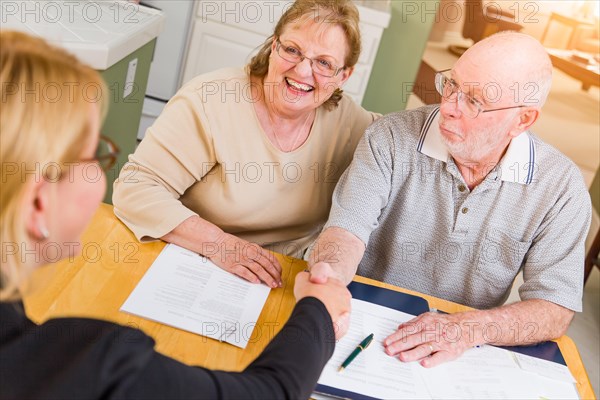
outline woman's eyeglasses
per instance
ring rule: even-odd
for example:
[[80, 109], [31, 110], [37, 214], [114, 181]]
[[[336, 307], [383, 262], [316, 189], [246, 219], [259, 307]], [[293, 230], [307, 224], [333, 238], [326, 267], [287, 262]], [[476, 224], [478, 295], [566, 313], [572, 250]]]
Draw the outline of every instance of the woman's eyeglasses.
[[335, 76], [346, 67], [337, 67], [327, 60], [322, 58], [312, 58], [306, 57], [297, 47], [282, 44], [278, 38], [276, 44], [276, 50], [278, 55], [283, 59], [291, 63], [297, 64], [301, 62], [305, 59], [309, 60], [313, 71], [317, 74], [326, 77], [333, 77]]
[[100, 166], [105, 172], [109, 171], [115, 164], [117, 160], [120, 150], [116, 144], [109, 138], [103, 135], [100, 135], [99, 141], [95, 156], [91, 159], [83, 160], [81, 161], [97, 162]]

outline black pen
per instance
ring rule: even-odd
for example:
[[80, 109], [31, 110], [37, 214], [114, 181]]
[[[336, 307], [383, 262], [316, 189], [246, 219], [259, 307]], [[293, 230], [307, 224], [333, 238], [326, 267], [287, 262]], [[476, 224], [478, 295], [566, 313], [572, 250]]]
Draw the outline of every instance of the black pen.
[[342, 372], [356, 357], [357, 356], [370, 345], [374, 337], [374, 334], [371, 334], [368, 336], [362, 341], [360, 343], [345, 360], [341, 365], [338, 370], [338, 372]]

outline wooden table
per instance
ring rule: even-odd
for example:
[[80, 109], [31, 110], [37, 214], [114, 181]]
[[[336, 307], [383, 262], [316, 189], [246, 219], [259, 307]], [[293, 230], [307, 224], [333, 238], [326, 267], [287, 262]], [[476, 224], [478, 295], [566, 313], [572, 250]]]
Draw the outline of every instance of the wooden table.
[[570, 76], [582, 82], [582, 90], [587, 91], [592, 86], [600, 86], [600, 66], [597, 62], [594, 64], [587, 64], [577, 61], [572, 58], [573, 51], [569, 50], [551, 49], [547, 49], [549, 55], [552, 62], [553, 66]]
[[[234, 346], [124, 313], [118, 310], [165, 245], [161, 242], [141, 244], [123, 224], [113, 215], [112, 206], [102, 204], [82, 238], [82, 256], [39, 269], [34, 274], [24, 300], [27, 314], [33, 321], [40, 323], [50, 318], [62, 316], [79, 316], [103, 319], [141, 329], [156, 340], [156, 350], [189, 365], [197, 365], [209, 368], [236, 371], [242, 370], [259, 354], [287, 320], [294, 306], [293, 287], [295, 275], [305, 267], [305, 261], [279, 256], [283, 269], [283, 287], [271, 292], [246, 349], [242, 350]], [[577, 381], [577, 387], [583, 399], [594, 398], [594, 394], [576, 346], [570, 338], [563, 336], [557, 342], [570, 369]], [[448, 312], [466, 311], [468, 307], [361, 277], [356, 277], [356, 281], [421, 296], [428, 300], [430, 306]]]

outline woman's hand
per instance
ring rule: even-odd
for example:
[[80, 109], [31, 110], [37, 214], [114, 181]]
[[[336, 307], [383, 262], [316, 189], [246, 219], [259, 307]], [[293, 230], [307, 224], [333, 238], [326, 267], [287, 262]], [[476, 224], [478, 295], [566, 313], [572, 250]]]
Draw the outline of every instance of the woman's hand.
[[328, 263], [320, 263], [312, 268], [310, 272], [300, 272], [296, 277], [294, 289], [294, 294], [297, 301], [305, 297], [314, 297], [321, 301], [326, 307], [332, 319], [336, 338], [339, 339], [345, 335], [349, 327], [350, 319], [351, 301], [351, 294], [344, 284], [340, 280], [330, 277], [334, 273]]
[[173, 243], [196, 252], [208, 258], [215, 264], [221, 268], [253, 283], [263, 282], [273, 288], [282, 286], [281, 279], [281, 267], [274, 254], [259, 246], [222, 231], [219, 227], [197, 216], [191, 216], [170, 232], [160, 238], [166, 242]]
[[257, 283], [263, 282], [272, 288], [282, 287], [281, 274], [282, 269], [274, 254], [264, 249], [258, 245], [244, 240], [230, 234], [222, 233], [216, 240], [212, 249], [208, 246], [205, 246], [207, 250], [203, 255], [207, 257], [214, 263], [221, 268], [238, 276], [250, 282]]

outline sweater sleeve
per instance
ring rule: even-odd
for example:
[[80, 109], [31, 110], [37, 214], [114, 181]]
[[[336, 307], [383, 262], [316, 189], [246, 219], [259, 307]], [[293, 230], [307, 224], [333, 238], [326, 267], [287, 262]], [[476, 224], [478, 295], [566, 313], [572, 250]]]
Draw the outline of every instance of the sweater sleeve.
[[380, 215], [390, 200], [392, 176], [394, 167], [394, 146], [392, 130], [384, 119], [379, 119], [367, 128], [366, 132], [359, 142], [350, 165], [342, 175], [333, 193], [332, 204], [328, 220], [323, 229], [331, 227], [339, 227], [357, 236], [363, 243], [368, 244], [371, 233], [378, 227]]
[[159, 238], [168, 233], [186, 219], [196, 214], [181, 203], [180, 198], [186, 190], [207, 174], [216, 162], [216, 158], [213, 140], [207, 129], [208, 124], [201, 101], [201, 97], [193, 85], [188, 85], [170, 101], [133, 154], [129, 156], [129, 161], [122, 169], [114, 185], [113, 201], [115, 213], [132, 231], [139, 240]]
[[299, 399], [309, 397], [316, 384], [322, 370], [333, 353], [335, 345], [335, 336], [331, 319], [323, 303], [314, 298], [305, 298], [298, 303], [287, 323], [256, 360], [249, 365], [243, 372], [235, 373], [190, 367], [157, 353], [138, 377], [135, 384], [130, 387], [126, 397], [131, 398], [147, 399], [156, 398], [209, 398], [213, 399], [246, 398], [254, 398], [258, 399], [273, 398]]

